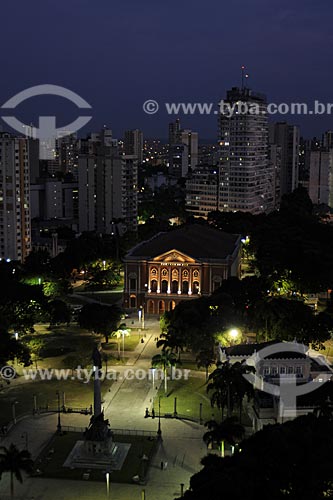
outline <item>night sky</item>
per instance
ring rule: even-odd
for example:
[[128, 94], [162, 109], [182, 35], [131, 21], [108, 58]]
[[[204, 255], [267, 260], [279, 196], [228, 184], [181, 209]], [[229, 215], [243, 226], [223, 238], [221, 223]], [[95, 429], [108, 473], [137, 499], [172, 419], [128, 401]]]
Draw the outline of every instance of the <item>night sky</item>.
[[[93, 106], [93, 120], [83, 131], [98, 130], [104, 124], [113, 129], [115, 137], [121, 137], [125, 128], [141, 128], [147, 137], [167, 137], [167, 123], [175, 118], [162, 111], [152, 116], [145, 115], [141, 104], [149, 98], [156, 99], [159, 103], [176, 101], [217, 102], [224, 96], [227, 89], [240, 83], [240, 65], [245, 64], [250, 75], [249, 86], [258, 91], [265, 92], [271, 102], [311, 102], [317, 99], [323, 102], [333, 102], [332, 26], [333, 16], [333, 0], [234, 0], [227, 2], [219, 0], [170, 0], [166, 2], [147, 0], [127, 0], [120, 2], [109, 0], [16, 0], [1, 2], [0, 59], [1, 76], [0, 87], [0, 104], [18, 92], [28, 87], [44, 83], [61, 85], [78, 93]], [[59, 98], [33, 98], [17, 109], [15, 116], [28, 122], [35, 121], [38, 115], [57, 114], [59, 127], [78, 117], [75, 106]], [[184, 117], [180, 116], [182, 125], [197, 130], [202, 138], [215, 139], [217, 134], [216, 115]], [[302, 127], [302, 135], [311, 136], [333, 127], [333, 116], [287, 118]]]

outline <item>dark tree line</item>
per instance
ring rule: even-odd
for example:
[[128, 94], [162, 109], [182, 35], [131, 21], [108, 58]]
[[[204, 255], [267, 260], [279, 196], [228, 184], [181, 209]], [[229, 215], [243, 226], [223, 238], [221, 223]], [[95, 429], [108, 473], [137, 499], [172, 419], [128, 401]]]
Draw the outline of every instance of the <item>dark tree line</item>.
[[171, 311], [165, 313], [162, 324], [162, 333], [158, 346], [168, 348], [180, 354], [182, 350], [187, 349], [196, 354], [199, 365], [208, 368], [217, 356], [213, 353], [217, 337], [232, 328], [239, 328], [244, 331], [256, 332], [257, 341], [264, 340], [296, 341], [306, 344], [311, 344], [315, 347], [321, 347], [325, 341], [329, 339], [333, 331], [333, 319], [331, 315], [325, 312], [315, 313], [301, 300], [284, 298], [268, 294], [267, 283], [263, 278], [249, 277], [242, 280], [231, 278], [223, 282], [221, 287], [211, 296], [181, 302]]
[[296, 500], [320, 500], [333, 497], [333, 428], [332, 415], [322, 415], [318, 417], [313, 413], [282, 424], [270, 425], [239, 444], [240, 451], [231, 456], [224, 458], [211, 454], [202, 459], [203, 470], [193, 475], [190, 481], [190, 489], [186, 491], [183, 498], [187, 500], [218, 500], [222, 498], [240, 500], [245, 498], [249, 500], [268, 499], [281, 500], [285, 499]]
[[285, 195], [282, 199], [280, 210], [269, 214], [253, 215], [241, 212], [231, 213], [211, 212], [208, 217], [208, 223], [227, 232], [242, 234], [250, 237], [250, 249], [253, 253], [255, 258], [255, 264], [261, 276], [267, 280], [269, 286], [287, 277], [294, 285], [295, 290], [304, 293], [331, 289], [333, 284], [333, 227], [315, 210], [305, 188], [299, 187], [289, 195]]

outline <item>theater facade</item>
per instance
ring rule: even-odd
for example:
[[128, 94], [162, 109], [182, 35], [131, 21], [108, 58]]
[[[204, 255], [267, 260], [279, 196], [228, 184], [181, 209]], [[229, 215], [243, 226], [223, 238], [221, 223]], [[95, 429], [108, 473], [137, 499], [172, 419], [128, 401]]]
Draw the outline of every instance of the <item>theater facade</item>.
[[149, 240], [142, 242], [130, 250], [124, 259], [124, 308], [133, 310], [143, 308], [147, 314], [162, 314], [167, 310], [171, 310], [181, 301], [208, 295], [221, 286], [222, 281], [232, 276], [240, 277], [240, 235], [229, 234], [205, 225], [197, 224], [191, 224], [171, 231], [157, 234]]

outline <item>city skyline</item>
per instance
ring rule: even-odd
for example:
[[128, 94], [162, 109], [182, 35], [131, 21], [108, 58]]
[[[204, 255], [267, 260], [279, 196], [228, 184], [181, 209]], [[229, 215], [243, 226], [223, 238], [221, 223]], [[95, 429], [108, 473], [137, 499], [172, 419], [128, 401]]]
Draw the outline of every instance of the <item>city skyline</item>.
[[5, 499], [90, 500], [105, 498], [115, 500], [240, 500], [333, 498], [333, 97], [331, 88], [332, 0], [257, 0], [161, 2], [64, 0], [19, 0], [1, 5], [0, 56], [0, 414], [0, 498]]

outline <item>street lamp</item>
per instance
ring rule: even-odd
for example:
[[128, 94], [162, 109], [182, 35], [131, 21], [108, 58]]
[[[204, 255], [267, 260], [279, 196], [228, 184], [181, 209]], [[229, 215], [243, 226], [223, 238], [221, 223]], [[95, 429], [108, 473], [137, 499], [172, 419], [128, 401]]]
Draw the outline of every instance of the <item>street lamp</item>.
[[57, 431], [59, 433], [61, 433], [61, 426], [60, 409], [60, 392], [58, 391], [55, 393], [57, 394], [58, 406], [58, 414]]
[[108, 499], [110, 496], [110, 471], [107, 471], [106, 474], [106, 495]]
[[152, 378], [152, 387], [154, 390], [155, 382], [155, 368], [151, 368]]
[[141, 321], [141, 325], [143, 330], [144, 330], [145, 326], [144, 320], [145, 322], [144, 311], [144, 307], [141, 305], [138, 311], [139, 321]]
[[[118, 339], [121, 337], [122, 337], [122, 357], [124, 361], [124, 340], [125, 336], [130, 336], [130, 330], [128, 329], [119, 329], [118, 331], [117, 329], [116, 335]], [[118, 347], [118, 353], [120, 356], [120, 350]], [[118, 345], [119, 347], [119, 342]]]
[[237, 329], [231, 329], [229, 333], [230, 337], [234, 340], [236, 340], [237, 336], [238, 338], [239, 332]]
[[231, 343], [234, 343], [239, 336], [240, 333], [239, 330], [234, 328], [229, 331], [229, 336], [231, 339]]

